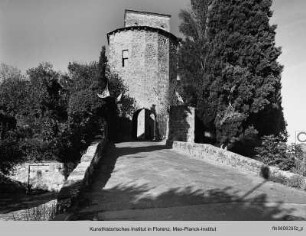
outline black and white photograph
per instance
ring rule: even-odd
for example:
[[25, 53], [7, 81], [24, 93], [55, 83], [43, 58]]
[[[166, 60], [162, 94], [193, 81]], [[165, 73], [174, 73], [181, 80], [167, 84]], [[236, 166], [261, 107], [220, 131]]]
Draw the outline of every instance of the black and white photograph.
[[[60, 225], [75, 223], [88, 234], [160, 234], [164, 235], [229, 233], [245, 235], [249, 230], [257, 234], [299, 234], [306, 230], [306, 110], [303, 103], [306, 99], [306, 1], [302, 0], [57, 0], [0, 0], [0, 223], [7, 235], [14, 232], [19, 234], [32, 223], [47, 223], [48, 233], [59, 234]], [[82, 232], [72, 226], [65, 234]]]

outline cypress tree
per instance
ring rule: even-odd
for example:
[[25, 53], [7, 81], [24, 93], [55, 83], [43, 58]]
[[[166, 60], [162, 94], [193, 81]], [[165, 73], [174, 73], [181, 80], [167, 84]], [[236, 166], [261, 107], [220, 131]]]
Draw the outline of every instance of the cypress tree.
[[210, 126], [215, 134], [217, 144], [246, 155], [252, 155], [253, 149], [261, 136], [268, 135], [278, 135], [286, 131], [286, 125], [283, 114], [283, 109], [281, 103], [281, 78], [282, 66], [276, 61], [281, 53], [281, 49], [275, 46], [276, 25], [270, 25], [269, 21], [272, 16], [271, 6], [273, 0], [213, 0], [208, 8], [206, 25], [202, 26], [205, 30], [205, 44], [207, 49], [205, 56], [205, 66], [202, 76], [198, 79], [202, 82], [198, 88], [198, 106], [201, 118], [206, 128]]

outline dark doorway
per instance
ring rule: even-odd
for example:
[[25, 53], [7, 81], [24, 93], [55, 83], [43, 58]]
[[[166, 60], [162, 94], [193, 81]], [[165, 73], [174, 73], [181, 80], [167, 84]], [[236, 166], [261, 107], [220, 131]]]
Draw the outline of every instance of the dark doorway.
[[147, 109], [139, 109], [134, 113], [133, 118], [133, 122], [132, 135], [133, 139], [138, 140], [154, 140], [156, 135], [155, 136], [156, 124], [156, 118], [155, 114], [151, 111]]

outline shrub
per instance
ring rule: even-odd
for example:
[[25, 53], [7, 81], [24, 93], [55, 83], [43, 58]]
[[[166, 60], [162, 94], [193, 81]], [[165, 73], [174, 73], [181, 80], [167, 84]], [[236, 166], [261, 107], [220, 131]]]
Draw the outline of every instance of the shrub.
[[296, 175], [298, 176], [294, 176], [290, 178], [289, 178], [286, 184], [287, 186], [295, 188], [303, 189], [305, 187], [304, 178], [301, 176], [300, 176]]
[[306, 155], [302, 149], [302, 148], [300, 145], [292, 144], [288, 146], [288, 153], [289, 155], [293, 155], [295, 159], [295, 165], [293, 169], [291, 170], [295, 173], [304, 176], [306, 176]]
[[277, 175], [277, 176], [272, 175], [269, 179], [271, 181], [278, 183], [294, 188], [303, 189], [301, 190], [306, 190], [305, 181], [303, 177], [298, 175], [293, 176], [289, 178], [287, 178], [281, 175]]
[[285, 185], [287, 185], [287, 178], [283, 177], [285, 176], [280, 175], [274, 176], [276, 175], [271, 175], [273, 176], [270, 176], [269, 180], [273, 182], [279, 183]]
[[306, 177], [306, 159], [304, 156], [303, 160], [297, 160], [294, 169], [293, 167], [293, 172]]
[[257, 159], [267, 165], [271, 166], [275, 166], [283, 170], [287, 171], [291, 170], [295, 167], [296, 163], [296, 158], [297, 152], [290, 152], [287, 145], [282, 136], [278, 136], [271, 135], [267, 136], [263, 136], [261, 146], [255, 148], [256, 153], [257, 151], [256, 159]]
[[72, 136], [77, 135], [80, 141], [84, 143], [90, 142], [96, 135], [101, 134], [101, 130], [103, 129], [103, 124], [105, 109], [104, 107], [105, 103], [100, 99], [98, 97], [92, 90], [89, 89], [82, 91], [76, 93], [71, 96], [68, 109], [69, 123], [70, 132], [74, 135]]
[[256, 148], [257, 153], [256, 158], [266, 164], [266, 165], [275, 166], [282, 170], [286, 171], [290, 171], [298, 175], [289, 178], [289, 179], [282, 176], [271, 176], [269, 179], [272, 181], [280, 183], [291, 187], [300, 188], [305, 188], [304, 178], [301, 176], [306, 176], [306, 156], [302, 149], [300, 145], [294, 144], [287, 145], [284, 138], [280, 136], [277, 137], [272, 135], [270, 136], [265, 136], [262, 138], [262, 142], [261, 146]]
[[4, 173], [5, 174], [9, 173], [9, 172], [14, 165], [22, 161], [23, 159], [23, 153], [21, 149], [19, 144], [18, 139], [16, 132], [12, 131], [11, 131], [7, 133], [3, 139], [0, 139], [0, 172]]
[[[57, 160], [65, 163], [78, 161], [82, 152], [97, 135], [102, 135], [107, 126], [111, 135], [115, 136], [116, 131], [118, 110], [114, 99], [125, 91], [125, 86], [118, 76], [112, 75], [107, 66], [107, 61], [104, 48], [102, 49], [99, 63], [93, 62], [88, 64], [70, 63], [68, 67], [68, 74], [62, 75], [54, 70], [51, 64], [43, 63], [27, 71], [27, 80], [20, 76], [5, 79], [0, 85], [0, 110], [15, 119], [14, 136], [3, 137], [4, 133], [0, 124], [0, 170], [6, 173], [20, 160], [40, 161], [45, 160]], [[120, 112], [125, 116], [133, 113], [134, 105], [133, 100], [126, 96], [122, 96]], [[111, 96], [102, 100], [97, 96], [104, 88], [108, 79]], [[4, 116], [0, 115], [0, 122]]]

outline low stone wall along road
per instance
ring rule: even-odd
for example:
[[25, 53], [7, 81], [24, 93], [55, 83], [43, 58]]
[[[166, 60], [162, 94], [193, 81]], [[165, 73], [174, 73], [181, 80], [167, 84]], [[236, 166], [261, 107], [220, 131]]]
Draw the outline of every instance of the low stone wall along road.
[[255, 175], [243, 173], [229, 167], [221, 167], [207, 163], [203, 161], [194, 159], [166, 148], [162, 143], [142, 142], [118, 143], [110, 149], [100, 165], [93, 183], [81, 196], [78, 207], [68, 219], [73, 220], [130, 221], [142, 220], [147, 221], [215, 221], [248, 220], [253, 221], [286, 220], [306, 220], [306, 192], [291, 188], [265, 180]]

